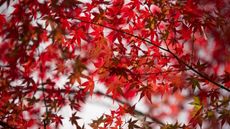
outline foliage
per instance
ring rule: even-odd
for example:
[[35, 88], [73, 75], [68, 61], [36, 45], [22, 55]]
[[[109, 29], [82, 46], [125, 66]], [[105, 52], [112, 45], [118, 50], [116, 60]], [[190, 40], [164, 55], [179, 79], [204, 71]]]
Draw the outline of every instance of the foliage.
[[[139, 128], [149, 129], [159, 127], [163, 129], [171, 129], [182, 128], [187, 129], [199, 127], [216, 129], [230, 124], [230, 114], [229, 106], [230, 98], [230, 46], [229, 41], [230, 19], [229, 0], [223, 0], [122, 0], [114, 0], [110, 1], [102, 0], [83, 1], [75, 0], [20, 0], [16, 1], [8, 0], [0, 0], [0, 30], [0, 98], [0, 126], [4, 128], [59, 128], [63, 123], [63, 116], [57, 113], [65, 106], [70, 106], [73, 113], [69, 120], [78, 129], [85, 128], [85, 125], [80, 125], [78, 121], [80, 118], [77, 114], [89, 96], [98, 95], [112, 99], [120, 105], [118, 109], [112, 110], [110, 114], [105, 114], [91, 122], [90, 127], [97, 129], [111, 128], [115, 129], [124, 128], [134, 129]], [[130, 102], [137, 97], [144, 101], [148, 112], [142, 112], [136, 109]], [[187, 112], [187, 123], [181, 123], [177, 119], [181, 112]], [[106, 93], [96, 89], [96, 82], [106, 85]], [[165, 118], [172, 118], [175, 123], [165, 123]], [[63, 76], [66, 80], [62, 86], [58, 84]], [[132, 116], [129, 120], [123, 118], [127, 115]], [[167, 107], [168, 112], [162, 107]], [[189, 104], [191, 108], [187, 108]]]

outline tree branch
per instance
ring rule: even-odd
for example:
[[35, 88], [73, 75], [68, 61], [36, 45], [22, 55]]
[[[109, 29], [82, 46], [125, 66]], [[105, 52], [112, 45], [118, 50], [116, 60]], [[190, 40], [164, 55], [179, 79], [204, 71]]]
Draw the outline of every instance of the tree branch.
[[181, 69], [183, 70], [178, 69], [176, 70], [169, 70], [157, 72], [149, 72], [140, 74], [136, 73], [132, 73], [135, 75], [148, 75], [157, 74], [155, 75], [166, 73], [179, 72], [190, 70], [191, 69]]
[[201, 77], [205, 79], [214, 84], [220, 88], [225, 90], [229, 92], [230, 92], [230, 89], [226, 88], [226, 87], [214, 81], [208, 77], [201, 73], [191, 66], [189, 65], [179, 58], [179, 57], [169, 50], [168, 51], [172, 56], [178, 60], [178, 62], [182, 63], [183, 64], [187, 67], [192, 71], [197, 74]]
[[46, 129], [46, 127], [48, 123], [47, 116], [48, 118], [48, 109], [46, 101], [46, 95], [45, 97], [46, 88], [45, 90], [44, 85], [42, 82], [41, 86], [42, 84], [42, 89], [41, 89], [43, 97], [43, 99], [45, 107], [45, 111], [46, 115], [44, 121], [43, 119], [43, 123], [44, 129]]
[[226, 88], [225, 86], [218, 83], [212, 80], [208, 77], [199, 72], [194, 68], [186, 63], [171, 51], [168, 49], [162, 47], [158, 45], [153, 43], [150, 41], [146, 39], [135, 35], [124, 31], [123, 30], [119, 30], [115, 28], [109, 26], [103, 25], [102, 24], [89, 21], [81, 20], [83, 19], [75, 18], [78, 20], [82, 22], [95, 25], [107, 28], [112, 30], [118, 32], [125, 34], [129, 36], [134, 37], [140, 40], [148, 43], [166, 52], [170, 54], [180, 63], [180, 62], [182, 63], [192, 71], [197, 74], [201, 77], [207, 80], [212, 83], [218, 87], [227, 91], [230, 92], [230, 89]]
[[[146, 114], [140, 111], [135, 109], [134, 112], [135, 114], [148, 117], [149, 118], [154, 122], [161, 125], [163, 125], [165, 124], [156, 118], [148, 114]], [[105, 94], [99, 91], [96, 91], [92, 94], [97, 95], [101, 95], [105, 97], [109, 98], [116, 101], [117, 102], [121, 104], [125, 104], [129, 106], [131, 106], [130, 104], [121, 100], [115, 98], [115, 99], [110, 95]], [[57, 92], [66, 93], [68, 92], [64, 89], [46, 89], [43, 91], [48, 92]], [[73, 94], [78, 92], [80, 90], [72, 90], [68, 91], [69, 94]], [[37, 90], [42, 92], [43, 90], [42, 88], [38, 88]], [[89, 95], [89, 94], [90, 93], [86, 94]]]
[[[146, 114], [140, 111], [135, 109], [134, 112], [135, 114], [145, 116], [149, 118], [153, 121], [157, 123], [158, 124], [163, 125], [165, 124], [156, 118], [148, 114]], [[115, 99], [110, 95], [105, 94], [99, 91], [95, 91], [97, 92], [94, 92], [94, 94], [99, 95], [105, 96], [106, 97], [112, 99], [121, 104], [125, 104], [131, 107], [131, 105], [130, 104], [119, 99], [116, 99], [115, 97]]]

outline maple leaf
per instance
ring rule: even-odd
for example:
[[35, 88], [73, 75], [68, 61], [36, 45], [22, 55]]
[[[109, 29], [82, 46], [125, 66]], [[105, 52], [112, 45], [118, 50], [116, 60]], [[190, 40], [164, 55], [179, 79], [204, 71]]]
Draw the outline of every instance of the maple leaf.
[[63, 117], [61, 115], [57, 116], [59, 115], [54, 115], [53, 118], [53, 122], [55, 123], [56, 127], [60, 124], [63, 125], [62, 121]]
[[230, 87], [230, 73], [228, 72], [224, 72], [226, 73], [221, 76], [222, 78], [222, 82], [226, 84], [226, 86]]
[[[229, 63], [229, 15], [228, 0], [217, 0], [213, 1], [203, 0], [185, 0], [181, 1], [171, 0], [148, 0], [144, 1], [138, 0], [115, 0], [111, 1], [105, 0], [82, 1], [70, 0], [48, 0], [44, 1], [30, 0], [23, 0], [15, 2], [8, 0], [1, 0], [0, 29], [0, 120], [0, 128], [27, 128], [31, 127], [46, 128], [58, 128], [62, 123], [63, 117], [57, 113], [63, 106], [68, 106], [74, 111], [80, 111], [89, 96], [93, 97], [94, 89], [104, 90], [94, 84], [95, 79], [106, 87], [106, 92], [96, 91], [100, 96], [106, 97], [119, 104], [119, 108], [115, 111], [111, 109], [111, 115], [104, 115], [91, 123], [91, 127], [96, 129], [141, 128], [182, 128], [189, 129], [204, 123], [207, 128], [218, 128], [229, 122], [229, 95], [230, 90]], [[168, 119], [175, 121], [181, 112], [186, 112], [189, 122], [181, 126], [178, 122], [165, 124], [159, 120]], [[79, 117], [74, 112], [70, 118], [70, 123], [78, 129], [85, 128], [77, 123]], [[143, 101], [143, 105], [148, 108], [148, 112], [138, 111], [140, 101], [132, 105], [138, 95]], [[193, 111], [184, 108], [192, 98]], [[41, 112], [46, 114], [44, 123], [37, 117]], [[124, 115], [131, 115], [131, 119], [127, 121], [122, 120]], [[164, 111], [163, 105], [168, 107], [171, 111]], [[75, 83], [80, 84], [75, 87]], [[139, 116], [133, 115], [135, 112]]]
[[5, 15], [0, 14], [0, 28], [4, 27], [3, 26], [6, 22]]
[[73, 83], [77, 80], [78, 83], [81, 84], [81, 77], [86, 77], [86, 76], [82, 74], [83, 70], [87, 69], [84, 63], [82, 63], [82, 60], [81, 62], [80, 57], [77, 57], [73, 66], [74, 72], [69, 76], [70, 82], [71, 84], [75, 84]]
[[76, 111], [75, 113], [73, 113], [69, 120], [70, 120], [71, 124], [75, 125], [77, 129], [81, 129], [81, 128], [78, 124], [77, 120], [80, 119], [82, 119], [76, 115]]
[[222, 110], [220, 114], [221, 114], [219, 117], [221, 120], [222, 118], [221, 123], [222, 128], [223, 126], [225, 123], [225, 122], [230, 123], [230, 119], [229, 121], [230, 116], [229, 118], [230, 112], [229, 114], [230, 111], [225, 109], [223, 110]]
[[183, 87], [185, 83], [184, 80], [183, 75], [179, 75], [181, 74], [173, 76], [171, 77], [172, 81], [171, 79], [171, 84], [169, 85], [173, 86], [173, 89], [174, 91], [178, 89], [183, 90], [181, 89], [185, 87]]
[[192, 120], [191, 118], [189, 122], [193, 127], [196, 126], [198, 124], [201, 128], [202, 126], [202, 115], [201, 117], [202, 108], [198, 109], [198, 110], [195, 114], [193, 118], [192, 116]]
[[91, 124], [90, 125], [93, 129], [97, 129], [102, 127], [99, 127], [101, 123], [103, 123], [105, 121], [104, 116], [103, 114], [101, 117], [96, 120], [93, 120]]
[[200, 89], [200, 84], [197, 78], [193, 77], [186, 79], [189, 80], [189, 84], [191, 84], [194, 91], [197, 87], [198, 88]]
[[74, 84], [76, 80], [79, 84], [81, 84], [81, 78], [80, 80], [81, 74], [77, 73], [73, 73], [69, 78], [70, 80], [70, 84]]
[[192, 39], [191, 38], [192, 30], [190, 28], [183, 24], [182, 27], [182, 29], [180, 31], [181, 35], [181, 39], [186, 40]]
[[80, 104], [75, 102], [76, 101], [71, 101], [70, 106], [71, 109], [74, 109], [78, 111], [80, 110], [81, 106]]
[[177, 122], [174, 124], [167, 124], [161, 127], [161, 129], [176, 129], [181, 128], [180, 124], [178, 124]]
[[201, 109], [202, 107], [201, 102], [199, 97], [194, 97], [194, 102], [193, 102], [190, 104], [194, 105], [194, 109], [197, 111]]
[[112, 93], [113, 98], [114, 98], [118, 97], [120, 93], [123, 94], [122, 91], [121, 87], [118, 85], [109, 85], [109, 89], [108, 87], [106, 94]]
[[89, 79], [89, 80], [85, 82], [82, 84], [80, 85], [85, 87], [84, 90], [85, 91], [89, 91], [91, 96], [93, 95], [94, 86], [94, 82], [93, 79]]
[[117, 127], [122, 125], [123, 122], [119, 116], [118, 118], [115, 119], [117, 119], [116, 122], [115, 122]]
[[132, 120], [132, 117], [128, 122], [128, 129], [131, 129], [142, 128], [136, 124], [138, 121], [139, 120]]
[[140, 89], [141, 93], [139, 100], [143, 99], [141, 98], [145, 96], [146, 96], [149, 101], [152, 102], [152, 88], [147, 86], [148, 87], [144, 87]]

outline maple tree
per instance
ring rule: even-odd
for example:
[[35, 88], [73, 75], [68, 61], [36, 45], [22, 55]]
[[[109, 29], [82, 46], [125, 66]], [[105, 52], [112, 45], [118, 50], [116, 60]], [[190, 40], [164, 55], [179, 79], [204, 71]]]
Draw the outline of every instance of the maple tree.
[[[126, 127], [130, 129], [139, 128], [149, 129], [147, 128], [175, 129], [179, 128], [190, 129], [198, 127], [218, 129], [230, 125], [230, 96], [230, 38], [230, 12], [228, 0], [126, 0], [114, 0], [110, 1], [102, 0], [83, 1], [73, 0], [20, 0], [16, 1], [8, 0], [0, 0], [0, 30], [0, 98], [0, 127], [5, 128], [59, 128], [63, 123], [64, 117], [57, 113], [65, 106], [70, 106], [73, 113], [69, 120], [77, 129], [86, 128], [78, 123], [80, 118], [77, 114], [81, 109], [88, 97], [95, 95], [109, 98], [120, 105], [116, 110], [111, 110], [111, 114], [104, 114], [100, 117], [92, 120], [91, 127], [97, 129], [112, 128], [117, 129]], [[147, 107], [147, 112], [138, 111], [130, 102], [137, 97], [144, 102]], [[178, 122], [177, 117], [182, 112], [187, 112], [187, 123]], [[104, 84], [106, 88], [106, 93], [96, 89], [96, 83]], [[173, 119], [175, 123], [167, 123], [163, 121], [167, 118]], [[66, 78], [63, 85], [57, 84], [62, 77]], [[127, 120], [123, 119], [127, 115], [131, 117]], [[186, 108], [189, 104], [193, 108]]]

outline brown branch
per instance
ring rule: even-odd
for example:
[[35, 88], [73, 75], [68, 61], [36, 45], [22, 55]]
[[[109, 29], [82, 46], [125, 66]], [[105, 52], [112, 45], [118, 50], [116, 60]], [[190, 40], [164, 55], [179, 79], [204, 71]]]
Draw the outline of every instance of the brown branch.
[[[165, 124], [156, 118], [148, 114], [146, 114], [140, 111], [135, 109], [134, 112], [135, 114], [148, 117], [149, 118], [153, 121], [157, 123], [158, 124], [163, 125]], [[127, 105], [131, 107], [132, 106], [128, 103], [116, 98], [115, 99], [110, 95], [103, 93], [99, 91], [95, 91], [97, 92], [94, 92], [94, 94], [99, 95], [105, 96], [106, 97], [112, 99], [121, 104], [123, 104]]]
[[[149, 118], [154, 122], [161, 125], [163, 125], [165, 124], [156, 118], [148, 114], [147, 114], [135, 109], [134, 112], [135, 114], [148, 117]], [[101, 95], [105, 97], [109, 98], [116, 101], [117, 102], [121, 104], [125, 104], [129, 106], [131, 106], [130, 104], [119, 99], [114, 98], [116, 99], [114, 99], [111, 95], [105, 94], [99, 91], [96, 91], [92, 94], [97, 95]], [[56, 92], [67, 93], [65, 89], [45, 89], [45, 92]], [[80, 90], [72, 90], [68, 91], [69, 94], [73, 94], [78, 92]], [[42, 92], [43, 90], [42, 88], [38, 88], [37, 90]], [[90, 93], [86, 94], [86, 95], [90, 95], [88, 94]]]
[[0, 65], [0, 68], [11, 67], [8, 65]]
[[48, 122], [47, 117], [48, 119], [48, 109], [46, 101], [46, 95], [45, 97], [46, 88], [45, 90], [44, 85], [42, 82], [42, 87], [41, 92], [42, 90], [43, 99], [45, 107], [45, 111], [46, 115], [44, 121], [43, 119], [43, 123], [44, 129], [46, 129]]
[[208, 77], [199, 72], [194, 68], [186, 63], [171, 51], [168, 49], [162, 47], [158, 45], [153, 43], [150, 41], [146, 39], [130, 33], [126, 32], [122, 30], [117, 29], [109, 26], [103, 25], [102, 24], [89, 21], [81, 20], [83, 19], [75, 18], [78, 20], [82, 22], [90, 24], [99, 26], [107, 28], [115, 31], [118, 32], [125, 34], [129, 36], [134, 37], [140, 40], [148, 43], [164, 51], [169, 53], [170, 54], [180, 63], [180, 62], [182, 63], [192, 71], [197, 74], [201, 77], [207, 80], [212, 83], [218, 87], [227, 91], [230, 92], [230, 89], [226, 88], [225, 86], [218, 83], [212, 80]]
[[192, 71], [197, 74], [201, 77], [207, 80], [220, 88], [225, 90], [229, 92], [230, 92], [230, 89], [229, 89], [222, 85], [214, 81], [208, 77], [201, 73], [191, 66], [189, 65], [185, 62], [179, 58], [179, 57], [169, 50], [168, 51], [172, 56], [178, 60], [178, 62], [183, 64], [187, 67]]
[[149, 72], [140, 74], [136, 73], [132, 73], [135, 75], [148, 75], [157, 74], [155, 75], [166, 73], [178, 72], [190, 70], [191, 69], [181, 69], [183, 70], [177, 69], [179, 70], [169, 70], [157, 72]]

